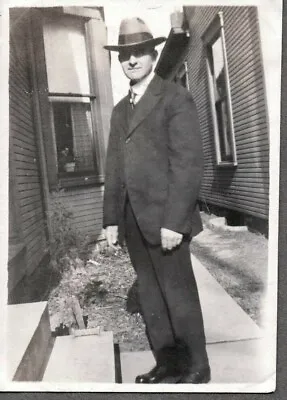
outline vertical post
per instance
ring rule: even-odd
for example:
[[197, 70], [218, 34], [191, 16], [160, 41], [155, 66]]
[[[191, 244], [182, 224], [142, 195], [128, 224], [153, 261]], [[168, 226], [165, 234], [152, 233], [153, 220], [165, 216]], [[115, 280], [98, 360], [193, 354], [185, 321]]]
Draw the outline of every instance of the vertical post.
[[31, 36], [30, 40], [32, 44], [31, 50], [33, 53], [31, 58], [33, 61], [32, 65], [33, 69], [34, 84], [38, 107], [37, 111], [37, 115], [41, 123], [37, 125], [41, 127], [43, 143], [43, 149], [44, 153], [42, 155], [46, 163], [46, 168], [42, 163], [45, 173], [48, 178], [49, 189], [56, 189], [57, 185], [57, 160], [55, 151], [51, 125], [48, 96], [48, 90], [47, 75], [45, 53], [44, 45], [43, 28], [44, 19], [41, 11], [32, 8], [31, 15]]
[[110, 119], [113, 104], [112, 93], [109, 52], [103, 48], [107, 41], [107, 37], [106, 26], [99, 13], [99, 18], [93, 17], [86, 22], [86, 32], [87, 44], [88, 62], [90, 74], [90, 84], [92, 93], [95, 93], [96, 98], [92, 103], [93, 114], [97, 132], [98, 152], [99, 161], [98, 164], [98, 170], [100, 175], [104, 175], [105, 156], [108, 140], [109, 133]]

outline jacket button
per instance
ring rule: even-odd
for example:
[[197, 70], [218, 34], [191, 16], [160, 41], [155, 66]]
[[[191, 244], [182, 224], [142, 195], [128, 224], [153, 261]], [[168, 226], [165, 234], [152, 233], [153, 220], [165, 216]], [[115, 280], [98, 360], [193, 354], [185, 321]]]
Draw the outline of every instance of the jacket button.
[[123, 188], [123, 190], [126, 186], [123, 182], [121, 186]]
[[131, 139], [130, 138], [130, 137], [126, 139], [125, 143], [129, 143]]

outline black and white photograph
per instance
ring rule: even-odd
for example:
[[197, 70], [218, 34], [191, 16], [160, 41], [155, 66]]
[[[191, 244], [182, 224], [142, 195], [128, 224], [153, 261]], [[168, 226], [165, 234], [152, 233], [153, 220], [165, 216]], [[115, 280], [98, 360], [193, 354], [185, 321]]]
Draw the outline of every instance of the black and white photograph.
[[1, 56], [4, 61], [1, 67], [2, 94], [4, 99], [0, 122], [6, 139], [7, 171], [7, 232], [2, 231], [8, 242], [1, 273], [4, 322], [1, 334], [1, 391], [100, 392], [214, 392], [269, 393], [276, 389], [278, 195], [279, 189], [280, 111], [282, 0], [182, 2], [176, 1], [118, 0], [79, 2], [69, 0], [50, 3], [22, 1], [6, 3], [1, 12]]

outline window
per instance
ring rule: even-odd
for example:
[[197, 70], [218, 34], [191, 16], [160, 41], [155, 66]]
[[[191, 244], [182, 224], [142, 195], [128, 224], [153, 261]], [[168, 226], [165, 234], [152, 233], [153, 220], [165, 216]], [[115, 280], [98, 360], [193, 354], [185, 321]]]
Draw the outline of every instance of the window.
[[189, 90], [189, 84], [188, 71], [187, 62], [185, 61], [180, 67], [176, 74], [174, 78], [174, 81], [179, 83], [180, 84], [188, 90]]
[[[86, 42], [85, 19], [69, 15], [49, 15], [45, 17], [43, 28], [44, 45], [47, 75], [49, 106], [50, 104], [50, 118], [53, 135], [53, 145], [56, 159], [58, 178], [62, 184], [68, 181], [68, 186], [75, 184], [84, 184], [91, 181], [88, 176], [98, 176], [97, 139], [95, 103], [96, 97], [92, 92], [90, 86], [91, 76], [88, 59], [89, 55]], [[82, 176], [82, 180], [76, 179]]]
[[219, 12], [204, 34], [203, 39], [206, 49], [206, 61], [208, 80], [210, 103], [211, 107], [214, 133], [216, 154], [216, 161], [218, 166], [237, 166], [236, 148], [233, 121], [232, 108], [226, 50], [225, 43], [223, 19], [223, 13]]
[[64, 101], [51, 101], [52, 124], [54, 128], [54, 132], [57, 152], [58, 172], [61, 176], [66, 173], [72, 173], [91, 172], [95, 171], [95, 161], [96, 155], [93, 151], [93, 132], [90, 101], [86, 102], [78, 101], [77, 103], [74, 99], [70, 102]]

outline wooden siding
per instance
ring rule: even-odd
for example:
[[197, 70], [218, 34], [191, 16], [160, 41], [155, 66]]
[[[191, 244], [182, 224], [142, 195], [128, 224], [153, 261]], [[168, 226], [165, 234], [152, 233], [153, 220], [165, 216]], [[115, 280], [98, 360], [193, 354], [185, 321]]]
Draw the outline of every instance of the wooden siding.
[[63, 201], [71, 210], [73, 214], [73, 223], [74, 227], [85, 235], [89, 236], [93, 239], [95, 239], [101, 234], [102, 228], [102, 219], [103, 197], [103, 185], [96, 187], [70, 188], [61, 193], [61, 197]]
[[[186, 7], [186, 13], [190, 28], [190, 43], [187, 55], [190, 89], [198, 109], [202, 135], [205, 160], [205, 171], [199, 200], [262, 218], [267, 219], [269, 210], [269, 139], [263, 70], [257, 14], [256, 7]], [[214, 139], [208, 89], [204, 50], [201, 36], [215, 16], [218, 11], [223, 11], [228, 62], [230, 81], [238, 164], [237, 168], [222, 168], [216, 166]]]
[[[33, 117], [33, 106], [31, 94], [32, 86], [31, 87], [29, 60], [27, 45], [27, 19], [17, 18], [11, 22], [10, 56], [9, 85], [10, 139], [10, 161], [12, 165], [9, 173], [14, 175], [12, 180], [15, 186], [14, 202], [17, 202], [19, 213], [17, 223], [21, 231], [21, 240], [25, 246], [26, 250], [26, 260], [27, 270], [23, 271], [21, 265], [21, 274], [30, 273], [38, 266], [46, 253], [46, 238], [45, 215], [41, 185], [41, 180], [39, 166], [37, 142]], [[21, 279], [18, 275], [17, 280]]]

